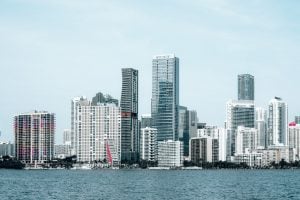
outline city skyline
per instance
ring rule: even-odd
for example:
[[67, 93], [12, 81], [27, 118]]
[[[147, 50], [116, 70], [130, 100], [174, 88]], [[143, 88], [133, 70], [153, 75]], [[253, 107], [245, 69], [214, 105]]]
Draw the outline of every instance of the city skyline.
[[[32, 0], [25, 2], [15, 0], [0, 2], [1, 32], [2, 53], [0, 57], [0, 71], [2, 83], [0, 89], [2, 96], [0, 104], [0, 129], [2, 133], [0, 140], [9, 140], [13, 142], [13, 115], [34, 110], [46, 110], [57, 115], [56, 143], [62, 143], [63, 130], [70, 127], [70, 99], [76, 96], [86, 95], [90, 98], [99, 91], [110, 94], [120, 100], [121, 94], [121, 69], [125, 66], [136, 66], [140, 73], [140, 114], [151, 113], [151, 59], [154, 54], [175, 53], [180, 59], [180, 105], [196, 110], [200, 121], [213, 125], [222, 126], [226, 115], [225, 104], [230, 99], [236, 99], [236, 78], [238, 74], [249, 73], [255, 77], [255, 93], [256, 105], [267, 109], [268, 102], [275, 96], [281, 96], [289, 106], [289, 121], [293, 121], [300, 109], [297, 102], [299, 98], [295, 91], [299, 73], [297, 52], [299, 47], [297, 23], [299, 18], [296, 8], [299, 3], [275, 3], [268, 1], [261, 3], [255, 1], [242, 4], [219, 1], [203, 1], [201, 5], [194, 1], [182, 2], [176, 1], [172, 4], [162, 3], [161, 7], [157, 9], [148, 3], [130, 4], [107, 2], [98, 3], [93, 1], [94, 8], [85, 6], [81, 2], [72, 3], [68, 1], [38, 1]], [[163, 29], [149, 36], [144, 32], [149, 32], [154, 23]], [[99, 15], [95, 8], [109, 11]], [[176, 29], [177, 33], [167, 34], [167, 30]], [[179, 18], [174, 10], [180, 11], [182, 18]], [[266, 11], [259, 19], [256, 14]], [[101, 21], [102, 17], [109, 18], [108, 22]], [[135, 30], [136, 25], [144, 30]], [[253, 8], [251, 12], [246, 9], [250, 7]], [[212, 12], [207, 14], [206, 8]], [[100, 24], [98, 29], [94, 24]], [[172, 25], [171, 20], [177, 21]], [[111, 44], [109, 51], [106, 47]], [[185, 10], [193, 6], [192, 10]], [[112, 84], [105, 84], [113, 80]], [[207, 105], [214, 105], [212, 109]], [[152, 20], [153, 12], [156, 14]]]

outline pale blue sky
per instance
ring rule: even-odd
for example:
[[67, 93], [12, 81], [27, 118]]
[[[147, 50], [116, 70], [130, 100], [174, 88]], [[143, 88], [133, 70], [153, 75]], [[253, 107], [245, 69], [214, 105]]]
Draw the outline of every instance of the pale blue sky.
[[37, 109], [56, 113], [57, 129], [57, 143], [62, 142], [62, 130], [70, 127], [70, 101], [75, 96], [84, 95], [90, 98], [99, 91], [110, 94], [119, 100], [121, 92], [121, 67], [132, 67], [140, 70], [140, 114], [150, 113], [151, 83], [151, 61], [153, 54], [174, 53], [180, 58], [180, 104], [198, 111], [199, 121], [222, 126], [225, 119], [225, 101], [237, 98], [237, 74], [242, 73], [250, 73], [255, 76], [257, 105], [266, 108], [269, 100], [275, 96], [281, 96], [289, 105], [290, 122], [300, 111], [298, 86], [300, 74], [300, 11], [299, 13], [300, 1], [294, 0], [285, 1], [267, 0], [175, 0], [171, 1], [155, 0], [148, 1], [110, 0], [105, 1], [97, 0], [0, 0], [0, 89], [1, 93], [0, 104], [0, 129], [2, 133], [0, 140], [13, 140], [13, 115]]

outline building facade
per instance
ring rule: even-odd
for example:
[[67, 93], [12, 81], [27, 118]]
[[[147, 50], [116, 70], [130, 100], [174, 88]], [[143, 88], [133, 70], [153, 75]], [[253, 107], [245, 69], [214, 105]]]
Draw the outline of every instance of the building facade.
[[9, 142], [0, 142], [0, 159], [3, 156], [8, 156], [15, 157], [15, 145]]
[[170, 140], [166, 141], [158, 141], [158, 167], [179, 167], [183, 166], [183, 143], [180, 141], [175, 141]]
[[278, 97], [273, 98], [269, 103], [268, 120], [268, 146], [273, 145], [288, 145], [288, 107], [286, 103], [282, 101], [282, 99]]
[[122, 68], [122, 90], [121, 99], [122, 123], [121, 143], [121, 149], [122, 154], [121, 159], [124, 160], [137, 161], [139, 158], [139, 143], [138, 106], [138, 70], [130, 68]]
[[255, 128], [256, 128], [258, 133], [257, 136], [257, 145], [260, 147], [266, 148], [267, 146], [267, 111], [265, 109], [257, 107], [255, 113]]
[[254, 101], [254, 76], [253, 76], [249, 74], [242, 74], [238, 75], [238, 100], [250, 100]]
[[152, 103], [151, 105], [152, 127], [157, 129], [158, 133], [157, 137], [159, 141], [170, 140], [174, 141], [178, 140], [178, 117], [179, 95], [179, 59], [172, 54], [168, 55], [154, 56], [152, 62]]
[[15, 146], [15, 154], [17, 159], [25, 163], [30, 164], [40, 164], [53, 159], [54, 157], [54, 146], [55, 124], [55, 115], [52, 113], [35, 111], [31, 113], [21, 114], [14, 117], [14, 124]]
[[239, 126], [237, 130], [236, 139], [236, 154], [242, 154], [247, 153], [256, 149], [257, 149], [257, 129], [253, 128], [248, 128], [241, 126]]
[[289, 126], [289, 148], [292, 152], [289, 154], [293, 156], [290, 157], [290, 161], [299, 161], [300, 159], [300, 124], [292, 123], [290, 123]]
[[154, 162], [157, 161], [158, 148], [157, 143], [157, 129], [156, 129], [148, 127], [141, 129], [140, 142], [140, 159]]
[[101, 161], [106, 160], [109, 164], [113, 165], [117, 165], [120, 163], [121, 155], [121, 108], [113, 103], [98, 103], [97, 106], [93, 106], [87, 99], [81, 98], [80, 97], [81, 101], [77, 102], [74, 113], [76, 113], [71, 121], [75, 123], [71, 126], [74, 128], [74, 146], [75, 154], [79, 162], [91, 163], [95, 161]]
[[190, 143], [190, 160], [195, 164], [199, 166], [204, 163], [208, 163], [207, 162], [211, 163], [218, 162], [219, 160], [219, 145], [218, 140], [213, 138], [209, 136], [205, 136], [203, 137], [195, 138], [191, 138]]
[[232, 100], [228, 102], [227, 101], [226, 110], [227, 108], [226, 117], [226, 127], [228, 134], [228, 146], [227, 144], [228, 159], [230, 159], [230, 156], [234, 156], [234, 155], [236, 151], [235, 146], [236, 142], [235, 142], [237, 130], [238, 126], [243, 126], [249, 128], [254, 128], [255, 126], [255, 108], [254, 101], [242, 100], [238, 101]]

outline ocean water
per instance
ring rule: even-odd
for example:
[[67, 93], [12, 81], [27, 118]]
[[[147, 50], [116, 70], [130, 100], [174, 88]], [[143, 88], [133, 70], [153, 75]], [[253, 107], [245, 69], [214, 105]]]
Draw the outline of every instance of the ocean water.
[[254, 200], [259, 199], [291, 199], [300, 200], [300, 170], [214, 170], [182, 171], [170, 170], [166, 171], [156, 170], [99, 170], [95, 171], [55, 170], [0, 170], [0, 200], [6, 200], [57, 199], [80, 199], [84, 200], [95, 199], [197, 199], [250, 199]]

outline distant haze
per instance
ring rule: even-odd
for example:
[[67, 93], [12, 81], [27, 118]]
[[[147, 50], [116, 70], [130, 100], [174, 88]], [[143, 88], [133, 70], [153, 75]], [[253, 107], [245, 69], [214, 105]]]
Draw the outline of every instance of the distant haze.
[[210, 0], [135, 1], [63, 0], [0, 0], [0, 7], [0, 102], [0, 129], [2, 133], [0, 140], [13, 140], [13, 118], [15, 114], [36, 110], [44, 110], [55, 113], [57, 125], [56, 142], [62, 143], [63, 129], [70, 128], [70, 102], [73, 97], [83, 95], [90, 99], [98, 92], [108, 93], [119, 100], [121, 95], [121, 67], [131, 67], [139, 70], [140, 103], [139, 114], [150, 113], [152, 62], [153, 55], [168, 53], [174, 53], [180, 60], [180, 104], [196, 110], [200, 121], [213, 125], [223, 126], [225, 118], [225, 104], [228, 99], [237, 99], [237, 75], [241, 73], [249, 73], [255, 76], [255, 93], [256, 105], [267, 108], [268, 101], [275, 96], [280, 96], [289, 106], [290, 122], [300, 111], [298, 86], [300, 70], [300, 11], [299, 13], [300, 1], [284, 1], [258, 0], [244, 1]]

